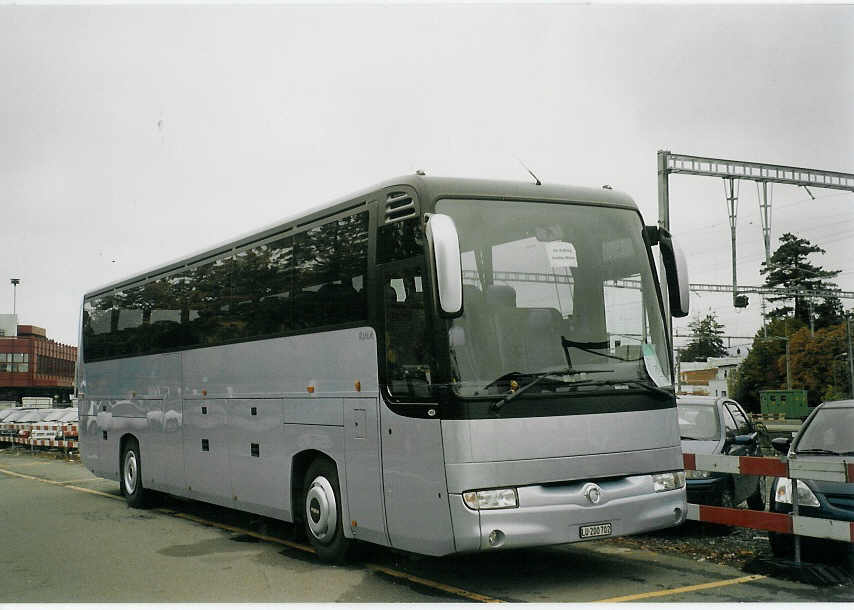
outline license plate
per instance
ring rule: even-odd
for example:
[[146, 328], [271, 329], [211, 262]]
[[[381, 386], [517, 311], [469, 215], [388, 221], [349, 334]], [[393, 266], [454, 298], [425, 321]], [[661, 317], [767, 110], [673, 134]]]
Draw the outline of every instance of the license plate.
[[585, 538], [608, 536], [612, 534], [612, 524], [608, 522], [606, 523], [602, 523], [590, 525], [582, 526], [579, 529], [579, 538]]

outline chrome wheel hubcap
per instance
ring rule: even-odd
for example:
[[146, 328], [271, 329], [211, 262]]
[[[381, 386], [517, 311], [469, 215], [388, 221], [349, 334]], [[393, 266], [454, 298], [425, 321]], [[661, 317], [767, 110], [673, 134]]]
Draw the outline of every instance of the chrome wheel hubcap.
[[124, 465], [124, 483], [125, 489], [128, 495], [132, 495], [135, 490], [137, 482], [137, 472], [138, 474], [137, 459], [134, 450], [130, 450], [126, 453]]
[[321, 542], [327, 542], [334, 536], [337, 526], [337, 508], [334, 491], [330, 482], [323, 476], [317, 476], [311, 483], [307, 492], [305, 503], [305, 514], [309, 530], [314, 537]]

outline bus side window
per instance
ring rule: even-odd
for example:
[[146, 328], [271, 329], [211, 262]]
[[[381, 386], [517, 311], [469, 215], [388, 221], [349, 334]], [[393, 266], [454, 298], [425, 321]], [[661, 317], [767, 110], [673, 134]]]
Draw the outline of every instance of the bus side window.
[[397, 399], [424, 399], [430, 397], [431, 371], [427, 334], [425, 304], [421, 270], [416, 268], [384, 273], [383, 287], [385, 342], [386, 381], [390, 394]]

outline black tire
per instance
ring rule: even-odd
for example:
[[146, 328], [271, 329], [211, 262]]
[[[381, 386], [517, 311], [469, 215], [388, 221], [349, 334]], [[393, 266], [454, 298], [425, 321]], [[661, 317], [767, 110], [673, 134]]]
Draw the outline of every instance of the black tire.
[[724, 486], [718, 498], [717, 505], [721, 507], [728, 508], [735, 508], [734, 493], [732, 485], [728, 483], [728, 484]]
[[794, 543], [793, 536], [788, 534], [782, 534], [774, 532], [769, 532], [769, 541], [772, 553], [775, 557], [782, 558], [786, 558], [792, 556], [794, 553]]
[[751, 510], [764, 511], [765, 509], [765, 480], [764, 476], [760, 476], [758, 480], [756, 490], [752, 495], [747, 498], [747, 505]]
[[336, 466], [330, 459], [318, 458], [309, 467], [304, 480], [303, 493], [303, 514], [306, 536], [320, 559], [327, 563], [340, 564], [346, 561], [351, 541], [343, 535], [341, 496]]
[[132, 508], [145, 508], [147, 504], [147, 494], [142, 482], [141, 455], [138, 443], [136, 439], [131, 438], [124, 443], [122, 451], [119, 476], [121, 493], [125, 496], [128, 506]]

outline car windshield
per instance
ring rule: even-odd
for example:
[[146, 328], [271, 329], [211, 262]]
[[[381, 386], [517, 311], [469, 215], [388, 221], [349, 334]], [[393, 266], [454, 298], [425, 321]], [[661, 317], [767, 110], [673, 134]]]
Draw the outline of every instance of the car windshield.
[[824, 407], [820, 409], [802, 432], [798, 441], [795, 453], [828, 452], [847, 455], [854, 455], [854, 405], [847, 407]]
[[685, 440], [720, 440], [720, 425], [717, 406], [713, 404], [685, 404], [678, 402], [677, 407], [679, 428], [681, 438]]
[[[633, 210], [581, 204], [443, 199], [437, 203], [436, 211], [452, 217], [459, 233], [463, 274], [464, 314], [452, 322], [449, 331], [450, 354], [456, 392], [468, 396], [502, 394], [552, 370], [556, 375], [538, 383], [528, 392], [595, 391], [618, 391], [626, 382], [639, 381], [659, 387], [673, 386], [662, 316], [639, 213]], [[588, 379], [597, 383], [586, 386], [581, 382]]]

